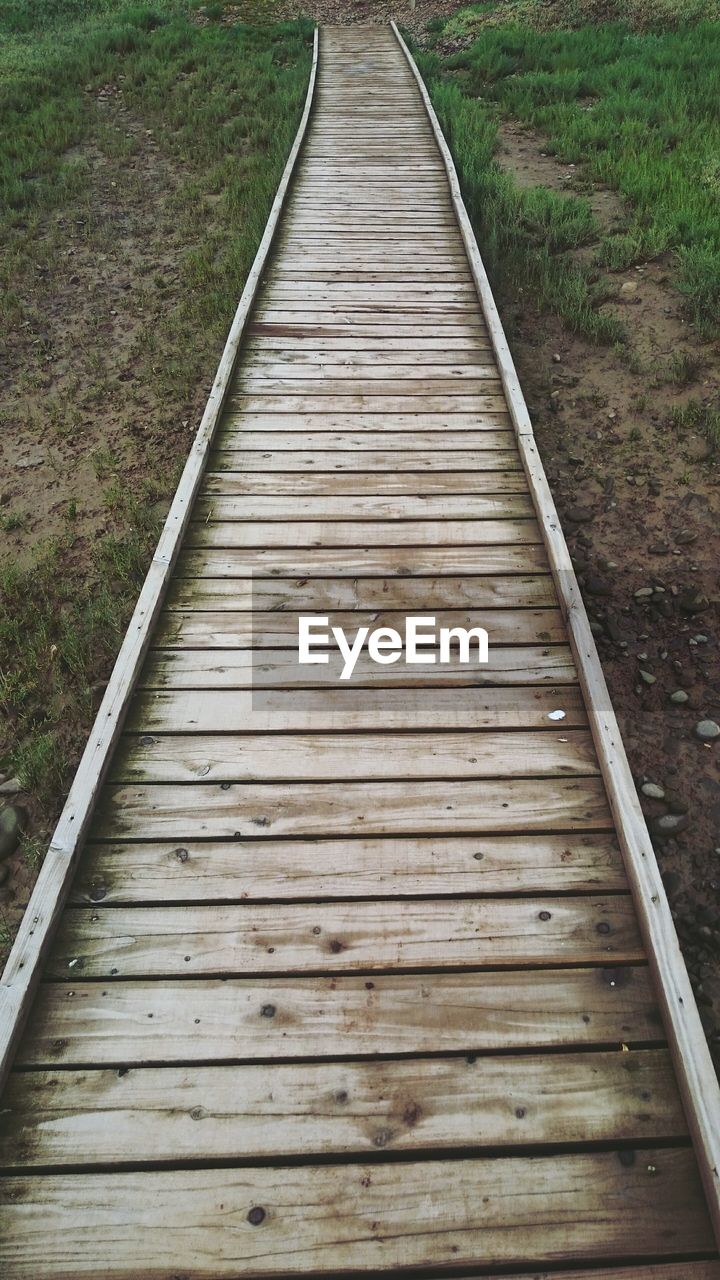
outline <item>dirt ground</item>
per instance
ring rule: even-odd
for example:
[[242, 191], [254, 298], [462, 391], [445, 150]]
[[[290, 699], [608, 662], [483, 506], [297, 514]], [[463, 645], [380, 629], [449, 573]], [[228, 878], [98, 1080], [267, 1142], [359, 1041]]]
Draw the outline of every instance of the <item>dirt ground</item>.
[[[704, 719], [720, 721], [720, 655], [718, 649], [718, 604], [720, 597], [720, 462], [702, 433], [680, 430], [671, 419], [672, 406], [715, 399], [720, 388], [720, 343], [703, 341], [683, 317], [682, 299], [672, 285], [673, 262], [663, 257], [615, 275], [615, 297], [603, 308], [626, 323], [628, 348], [598, 348], [567, 333], [555, 318], [540, 314], [523, 298], [508, 295], [499, 281], [497, 294], [546, 469], [590, 615], [611, 696], [649, 825], [707, 1033], [717, 1058], [720, 1054], [720, 773], [717, 746], [699, 741], [694, 728]], [[509, 122], [502, 127], [499, 161], [519, 183], [570, 191], [583, 174], [543, 154], [541, 137]], [[605, 230], [623, 211], [614, 193], [595, 188], [587, 194]], [[684, 355], [682, 386], [668, 379]], [[647, 784], [664, 792], [663, 800], [641, 793]]]

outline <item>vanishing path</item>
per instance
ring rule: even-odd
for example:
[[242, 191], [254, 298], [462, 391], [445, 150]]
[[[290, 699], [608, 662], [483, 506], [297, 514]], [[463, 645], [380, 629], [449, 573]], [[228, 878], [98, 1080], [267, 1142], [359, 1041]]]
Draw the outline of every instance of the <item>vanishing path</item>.
[[[161, 551], [151, 573], [172, 576], [160, 613], [144, 612], [149, 643], [128, 712], [100, 711], [118, 726], [97, 747], [105, 780], [99, 794], [79, 775], [92, 827], [62, 912], [79, 838], [63, 836], [75, 813], [67, 813], [4, 982], [7, 1039], [16, 1050], [0, 1116], [0, 1271], [7, 1280], [205, 1280], [356, 1275], [536, 1275], [608, 1280], [719, 1280], [712, 1228], [715, 1094], [699, 1024], [565, 549], [499, 326], [456, 200], [414, 73], [390, 28], [324, 30], [313, 112], [264, 282], [258, 293], [189, 519], [169, 524], [185, 531], [177, 559]], [[299, 612], [326, 615], [337, 626], [402, 626], [407, 613], [490, 631], [489, 666], [376, 664], [363, 655], [351, 680], [339, 682], [339, 663], [300, 667], [295, 650]], [[43, 970], [34, 998], [28, 969]]]

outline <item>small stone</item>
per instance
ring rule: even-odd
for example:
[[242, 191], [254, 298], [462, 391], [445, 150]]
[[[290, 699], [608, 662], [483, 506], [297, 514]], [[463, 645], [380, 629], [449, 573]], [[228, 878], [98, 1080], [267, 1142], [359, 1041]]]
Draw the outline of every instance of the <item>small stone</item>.
[[676, 704], [684, 704], [689, 700], [689, 696], [686, 691], [679, 689], [674, 691], [669, 695], [670, 701]]
[[586, 589], [589, 594], [596, 596], [609, 597], [612, 593], [612, 589], [611, 585], [599, 576], [592, 574], [588, 574], [585, 583]]
[[696, 541], [698, 536], [697, 532], [688, 528], [682, 528], [674, 537], [674, 541], [678, 546], [691, 544]]
[[656, 681], [656, 677], [651, 673], [643, 669], [640, 669], [639, 674], [643, 682], [647, 685], [653, 685]]
[[702, 742], [708, 742], [716, 740], [720, 735], [720, 726], [714, 720], [701, 720], [695, 727], [695, 734]]
[[664, 814], [652, 820], [651, 827], [654, 834], [660, 839], [666, 839], [671, 838], [685, 829], [689, 824], [689, 819], [687, 814]]
[[14, 777], [4, 781], [0, 785], [0, 795], [15, 795], [23, 789], [19, 778]]
[[667, 544], [663, 542], [651, 544], [648, 549], [649, 554], [659, 556], [668, 554], [669, 548]]
[[665, 796], [664, 788], [652, 782], [642, 784], [641, 790], [643, 795], [651, 799], [662, 801]]
[[653, 594], [653, 587], [644, 587], [634, 591], [634, 598], [637, 600], [642, 600], [651, 598]]
[[26, 826], [27, 814], [23, 807], [15, 805], [9, 805], [0, 810], [0, 860], [10, 857], [15, 851]]
[[554, 353], [552, 357], [552, 361], [557, 364], [561, 363], [561, 357], [559, 353]]
[[628, 281], [623, 283], [620, 289], [620, 294], [624, 296], [630, 296], [635, 294], [638, 288], [637, 283], [633, 281]]
[[681, 594], [678, 598], [678, 607], [684, 612], [693, 615], [705, 611], [709, 606], [709, 600], [702, 592], [696, 589], [689, 589]]

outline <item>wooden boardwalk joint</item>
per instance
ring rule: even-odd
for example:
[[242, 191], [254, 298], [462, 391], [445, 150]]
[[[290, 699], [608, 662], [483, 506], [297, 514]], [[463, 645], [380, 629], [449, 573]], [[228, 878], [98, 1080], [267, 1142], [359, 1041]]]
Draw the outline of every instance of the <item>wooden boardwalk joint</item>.
[[[317, 45], [302, 123], [183, 478], [73, 788], [0, 987], [4, 1091], [0, 1119], [0, 1274], [8, 1280], [275, 1280], [389, 1276], [561, 1280], [720, 1280], [717, 1246], [720, 1105], [704, 1037], [568, 554], [451, 159], [421, 80], [395, 28], [325, 28]], [[488, 629], [489, 664], [377, 662], [364, 651], [346, 682], [337, 649], [320, 665], [297, 662], [298, 615], [327, 618], [344, 632], [404, 627], [407, 615], [435, 617], [438, 627]]]

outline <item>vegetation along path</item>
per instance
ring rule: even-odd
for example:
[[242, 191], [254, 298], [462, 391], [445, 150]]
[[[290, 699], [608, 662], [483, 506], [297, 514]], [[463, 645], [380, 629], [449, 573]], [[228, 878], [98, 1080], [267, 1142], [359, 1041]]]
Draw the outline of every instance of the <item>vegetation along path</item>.
[[[0, 1263], [7, 1280], [202, 1278], [376, 1275], [542, 1274], [615, 1280], [718, 1280], [718, 1090], [670, 914], [521, 392], [448, 154], [423, 86], [394, 29], [323, 30], [303, 120], [168, 520], [0, 989], [5, 1087], [0, 1124]], [[491, 637], [485, 668], [358, 664], [345, 684], [336, 665], [299, 667], [292, 654], [299, 613], [330, 615], [342, 627], [398, 625], [406, 613], [437, 616], [445, 627], [482, 620]]]

